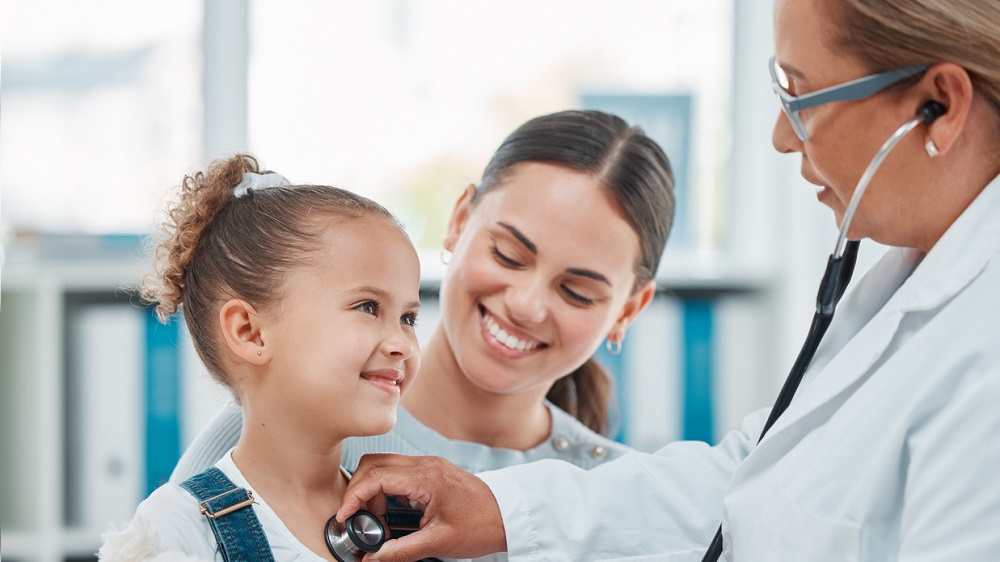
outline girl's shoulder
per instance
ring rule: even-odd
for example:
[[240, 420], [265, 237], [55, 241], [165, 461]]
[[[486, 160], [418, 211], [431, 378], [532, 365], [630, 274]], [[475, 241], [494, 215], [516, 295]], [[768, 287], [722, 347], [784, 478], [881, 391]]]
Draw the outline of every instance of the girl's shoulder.
[[122, 560], [152, 560], [156, 562], [173, 562], [214, 561], [216, 557], [216, 543], [210, 526], [200, 511], [198, 503], [192, 495], [176, 484], [167, 483], [156, 490], [139, 505], [131, 522], [123, 529], [112, 527], [103, 534], [99, 560], [111, 562]]

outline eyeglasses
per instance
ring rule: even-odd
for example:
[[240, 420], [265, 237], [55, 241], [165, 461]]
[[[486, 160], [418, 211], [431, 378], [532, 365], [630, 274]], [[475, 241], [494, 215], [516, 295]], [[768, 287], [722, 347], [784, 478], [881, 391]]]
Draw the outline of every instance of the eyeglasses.
[[776, 56], [771, 56], [769, 66], [773, 88], [781, 102], [782, 108], [798, 138], [805, 143], [810, 137], [799, 114], [802, 110], [831, 102], [860, 100], [875, 94], [897, 82], [925, 71], [930, 65], [917, 65], [870, 75], [804, 95], [798, 96], [787, 93], [789, 83], [786, 75], [776, 61]]

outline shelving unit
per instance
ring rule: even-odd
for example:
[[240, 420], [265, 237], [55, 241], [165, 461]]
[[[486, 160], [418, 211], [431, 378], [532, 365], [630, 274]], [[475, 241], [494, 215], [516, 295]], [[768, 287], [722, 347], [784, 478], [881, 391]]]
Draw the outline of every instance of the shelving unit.
[[[92, 304], [108, 303], [139, 308], [138, 316], [145, 314], [134, 293], [139, 279], [148, 270], [149, 261], [143, 258], [138, 237], [111, 238], [67, 237], [61, 240], [33, 240], [8, 248], [6, 260], [0, 272], [0, 447], [0, 467], [5, 478], [0, 482], [0, 521], [2, 558], [16, 562], [60, 562], [68, 560], [93, 560], [100, 543], [100, 536], [107, 526], [82, 523], [71, 507], [85, 495], [76, 491], [70, 472], [79, 469], [79, 461], [72, 452], [72, 439], [79, 419], [73, 419], [73, 374], [78, 357], [73, 357], [70, 328], [72, 316]], [[180, 424], [197, 424], [217, 409], [227, 394], [208, 379], [203, 370], [186, 359], [181, 383], [190, 386], [183, 398], [188, 407]], [[188, 357], [195, 355], [182, 331], [181, 355]], [[143, 419], [117, 419], [121, 424], [143, 424]], [[188, 439], [201, 426], [185, 428]], [[145, 372], [134, 372], [134, 377], [145, 377]], [[135, 380], [129, 382], [134, 388], [141, 381]], [[129, 404], [134, 411], [143, 405]]]

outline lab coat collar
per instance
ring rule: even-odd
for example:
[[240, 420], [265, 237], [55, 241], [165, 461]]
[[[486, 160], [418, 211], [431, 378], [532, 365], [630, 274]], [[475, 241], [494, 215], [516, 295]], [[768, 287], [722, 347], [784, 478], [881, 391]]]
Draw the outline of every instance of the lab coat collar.
[[1000, 250], [1000, 176], [991, 181], [947, 230], [929, 252], [901, 289], [900, 309], [905, 313], [936, 308], [958, 293], [976, 277]]
[[1000, 178], [996, 178], [987, 186], [916, 267], [921, 252], [905, 248], [892, 248], [844, 298], [804, 380], [798, 394], [757, 449], [767, 449], [766, 443], [804, 419], [831, 414], [824, 405], [843, 392], [860, 383], [892, 342], [905, 313], [935, 308], [953, 297], [976, 277], [1000, 250]]

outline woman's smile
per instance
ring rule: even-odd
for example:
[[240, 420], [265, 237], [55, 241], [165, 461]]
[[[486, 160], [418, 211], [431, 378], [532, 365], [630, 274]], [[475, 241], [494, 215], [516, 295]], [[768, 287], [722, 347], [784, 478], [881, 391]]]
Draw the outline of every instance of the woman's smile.
[[537, 350], [548, 346], [548, 345], [524, 334], [514, 335], [515, 329], [506, 323], [502, 323], [484, 307], [480, 304], [479, 309], [481, 324], [481, 331], [485, 341], [492, 347], [510, 357], [522, 357], [528, 355]]

